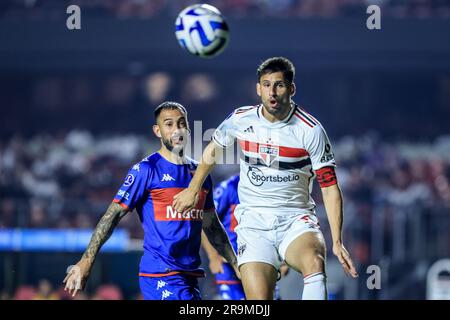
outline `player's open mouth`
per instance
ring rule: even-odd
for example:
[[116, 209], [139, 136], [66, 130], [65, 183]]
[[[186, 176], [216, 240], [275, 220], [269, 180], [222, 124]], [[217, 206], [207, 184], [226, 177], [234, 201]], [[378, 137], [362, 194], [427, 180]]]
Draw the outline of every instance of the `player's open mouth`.
[[278, 101], [275, 99], [269, 99], [269, 103], [271, 107], [277, 107], [278, 105]]
[[173, 135], [171, 141], [172, 139], [172, 143], [177, 144], [181, 144], [183, 142], [184, 138], [182, 135]]

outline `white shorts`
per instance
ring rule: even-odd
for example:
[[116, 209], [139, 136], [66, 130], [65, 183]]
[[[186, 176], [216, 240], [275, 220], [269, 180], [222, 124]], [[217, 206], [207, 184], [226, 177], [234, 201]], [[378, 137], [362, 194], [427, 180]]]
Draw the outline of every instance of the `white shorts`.
[[290, 243], [305, 232], [321, 232], [317, 218], [314, 213], [303, 212], [280, 215], [276, 215], [268, 213], [260, 213], [251, 209], [245, 209], [239, 206], [237, 206], [234, 213], [238, 224], [235, 230], [237, 237], [238, 250], [237, 252], [238, 266], [250, 262], [263, 262], [273, 265], [277, 271], [285, 259], [286, 250]]

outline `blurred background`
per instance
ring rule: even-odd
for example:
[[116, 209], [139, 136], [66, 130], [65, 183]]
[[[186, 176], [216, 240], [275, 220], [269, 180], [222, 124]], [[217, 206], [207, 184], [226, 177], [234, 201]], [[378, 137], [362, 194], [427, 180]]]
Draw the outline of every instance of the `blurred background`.
[[[317, 210], [328, 245], [328, 286], [331, 299], [405, 299], [450, 298], [450, 275], [450, 250], [450, 0], [236, 0], [208, 1], [225, 15], [231, 31], [229, 47], [215, 59], [200, 59], [183, 52], [175, 39], [174, 23], [177, 13], [194, 1], [144, 0], [1, 0], [0, 8], [0, 299], [68, 299], [62, 288], [66, 267], [77, 262], [89, 239], [92, 230], [112, 199], [131, 165], [160, 147], [151, 131], [153, 107], [165, 100], [177, 100], [189, 108], [191, 125], [200, 120], [202, 132], [215, 127], [235, 108], [259, 103], [255, 90], [257, 65], [267, 57], [284, 55], [296, 65], [298, 90], [295, 100], [322, 122], [332, 141], [338, 165], [337, 173], [345, 199], [344, 240], [356, 263], [361, 277], [353, 281], [346, 277], [331, 252], [329, 231], [318, 185], [314, 189]], [[97, 260], [86, 290], [76, 299], [140, 299], [137, 273], [142, 247], [142, 231], [137, 215], [133, 212], [124, 218]], [[279, 282], [281, 299], [300, 299], [302, 278], [294, 271]], [[66, 9], [72, 3], [81, 7], [81, 30], [68, 31]], [[366, 9], [371, 3], [381, 7], [381, 30], [368, 30]], [[378, 265], [381, 271], [381, 289], [369, 290], [367, 267]], [[205, 299], [218, 299], [213, 277], [209, 274], [200, 284]], [[216, 184], [237, 171], [236, 165], [221, 165], [214, 170], [213, 178]], [[443, 267], [431, 269], [439, 260]], [[208, 259], [202, 252], [205, 268]]]

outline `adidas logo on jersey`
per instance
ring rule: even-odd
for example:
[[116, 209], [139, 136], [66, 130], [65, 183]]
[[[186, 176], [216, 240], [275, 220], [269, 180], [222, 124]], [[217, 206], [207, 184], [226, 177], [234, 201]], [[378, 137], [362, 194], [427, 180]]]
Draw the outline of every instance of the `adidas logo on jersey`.
[[175, 179], [168, 174], [163, 174], [163, 179], [162, 177], [161, 181], [175, 181]]
[[254, 131], [253, 126], [251, 126], [247, 128], [243, 131], [245, 132], [252, 133], [254, 133]]

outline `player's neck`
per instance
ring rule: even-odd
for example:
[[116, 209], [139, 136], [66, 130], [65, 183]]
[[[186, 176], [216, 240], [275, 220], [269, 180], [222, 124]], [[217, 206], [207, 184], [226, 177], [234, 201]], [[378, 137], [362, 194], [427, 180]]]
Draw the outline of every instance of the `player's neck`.
[[292, 109], [292, 102], [287, 109], [286, 107], [286, 111], [279, 115], [275, 115], [268, 113], [264, 106], [262, 106], [261, 112], [264, 118], [268, 121], [273, 123], [284, 120], [289, 114]]
[[182, 156], [178, 155], [175, 153], [168, 150], [167, 148], [163, 147], [157, 151], [161, 154], [161, 156], [164, 158], [168, 161], [175, 164], [185, 164], [186, 162], [186, 160], [184, 154], [184, 152]]

